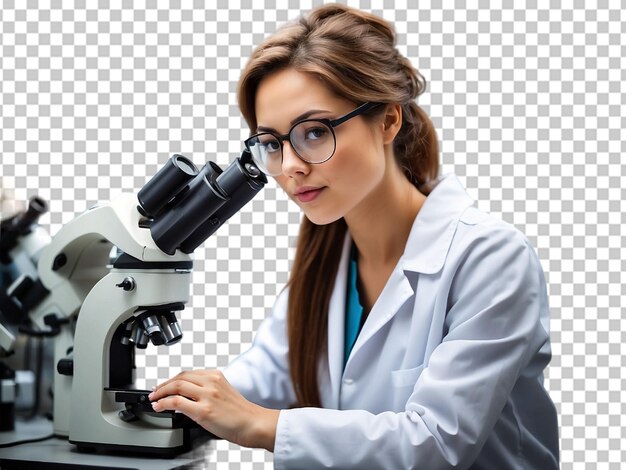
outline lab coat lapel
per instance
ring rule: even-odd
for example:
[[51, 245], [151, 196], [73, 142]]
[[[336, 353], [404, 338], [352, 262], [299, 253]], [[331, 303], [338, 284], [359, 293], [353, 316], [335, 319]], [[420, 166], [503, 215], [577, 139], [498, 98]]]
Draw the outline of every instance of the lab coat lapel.
[[331, 397], [331, 408], [337, 408], [339, 404], [339, 399], [340, 385], [343, 372], [344, 342], [346, 290], [347, 275], [351, 241], [352, 240], [348, 232], [344, 239], [342, 254], [336, 277], [334, 288], [329, 302], [328, 323], [328, 369], [330, 377]]
[[[345, 237], [341, 257], [334, 288], [329, 304], [328, 331], [328, 367], [330, 378], [332, 406], [336, 409], [339, 405], [339, 397], [344, 369], [343, 364], [345, 341], [345, 322], [346, 288], [349, 258], [352, 240], [348, 232]], [[400, 262], [392, 273], [383, 291], [373, 307], [354, 345], [346, 367], [348, 368], [351, 359], [361, 346], [398, 312], [399, 308], [415, 293], [404, 273]]]
[[350, 367], [350, 363], [353, 357], [358, 354], [360, 349], [388, 322], [395, 316], [406, 301], [413, 296], [414, 291], [402, 268], [402, 263], [399, 263], [394, 269], [382, 292], [372, 308], [357, 338], [347, 362], [346, 366], [346, 370]]

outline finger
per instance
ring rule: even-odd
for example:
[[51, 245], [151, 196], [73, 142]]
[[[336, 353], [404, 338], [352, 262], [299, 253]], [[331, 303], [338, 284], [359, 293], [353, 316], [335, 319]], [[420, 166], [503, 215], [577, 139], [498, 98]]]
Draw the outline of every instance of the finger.
[[197, 385], [201, 385], [202, 383], [201, 377], [206, 375], [204, 370], [193, 370], [191, 371], [187, 370], [179, 373], [175, 376], [160, 384], [155, 387], [153, 391], [156, 391], [167, 385], [168, 385], [177, 380], [184, 380], [188, 381]]
[[158, 390], [164, 386], [176, 380], [182, 379], [181, 378], [182, 374], [186, 373], [188, 371], [183, 371], [172, 377], [164, 382], [153, 387], [152, 390], [154, 392]]
[[149, 400], [154, 401], [158, 400], [164, 397], [178, 395], [194, 400], [198, 399], [202, 391], [202, 387], [194, 383], [184, 380], [179, 379], [177, 380], [173, 380], [148, 395]]
[[178, 411], [186, 415], [190, 418], [195, 421], [197, 417], [199, 405], [195, 402], [179, 395], [165, 397], [152, 403], [153, 410], [159, 412], [166, 410]]

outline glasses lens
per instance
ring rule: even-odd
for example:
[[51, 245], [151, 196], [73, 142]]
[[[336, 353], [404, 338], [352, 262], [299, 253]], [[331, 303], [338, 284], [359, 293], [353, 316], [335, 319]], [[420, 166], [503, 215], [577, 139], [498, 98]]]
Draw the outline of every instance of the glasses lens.
[[266, 174], [272, 176], [280, 174], [282, 170], [282, 152], [281, 145], [277, 138], [270, 134], [259, 134], [249, 138], [246, 142], [248, 148], [256, 165]]
[[312, 163], [320, 163], [329, 159], [335, 151], [335, 139], [334, 134], [330, 127], [319, 121], [309, 120], [301, 122], [294, 127], [291, 132], [290, 139], [295, 151], [305, 160]]

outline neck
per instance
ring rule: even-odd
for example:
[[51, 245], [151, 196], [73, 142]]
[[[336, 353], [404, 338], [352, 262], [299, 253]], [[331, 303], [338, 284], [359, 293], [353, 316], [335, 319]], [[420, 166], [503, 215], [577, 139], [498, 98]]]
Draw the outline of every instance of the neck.
[[427, 197], [409, 182], [393, 159], [393, 154], [385, 159], [388, 163], [382, 181], [362, 202], [345, 216], [346, 222], [353, 240], [357, 248], [360, 265], [372, 267], [394, 266], [402, 255], [413, 223]]

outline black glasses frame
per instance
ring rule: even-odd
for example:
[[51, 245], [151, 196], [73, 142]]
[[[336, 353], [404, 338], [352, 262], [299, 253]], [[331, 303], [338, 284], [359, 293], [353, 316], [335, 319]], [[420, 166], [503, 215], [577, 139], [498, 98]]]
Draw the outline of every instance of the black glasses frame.
[[[283, 141], [288, 140], [292, 148], [298, 157], [309, 164], [321, 164], [331, 159], [335, 152], [336, 148], [336, 137], [334, 128], [345, 122], [370, 110], [382, 104], [377, 102], [367, 102], [357, 107], [357, 108], [341, 117], [334, 119], [320, 118], [304, 119], [293, 124], [288, 133], [280, 135], [270, 132], [263, 132], [255, 134], [246, 139], [244, 143], [247, 149], [252, 152], [249, 145], [251, 140], [264, 135], [270, 135], [277, 139], [280, 145], [281, 155], [281, 165], [283, 158]], [[325, 160], [313, 162], [298, 153], [291, 140], [291, 134], [295, 127], [306, 122], [318, 122], [328, 127], [331, 131], [333, 138], [333, 149], [331, 153]]]

